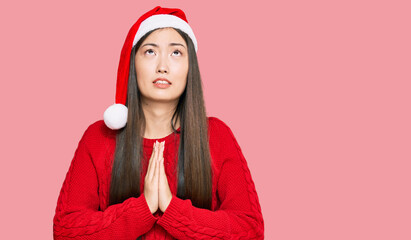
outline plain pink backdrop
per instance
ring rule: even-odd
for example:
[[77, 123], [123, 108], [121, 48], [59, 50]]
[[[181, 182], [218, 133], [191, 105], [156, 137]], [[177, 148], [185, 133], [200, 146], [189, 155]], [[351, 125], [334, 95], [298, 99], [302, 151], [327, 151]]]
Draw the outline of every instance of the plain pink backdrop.
[[198, 40], [198, 55], [208, 115], [220, 118], [230, 126], [246, 157], [259, 197], [265, 222], [265, 239], [411, 239], [411, 194], [410, 190], [411, 144], [411, 18], [409, 1], [257, 1], [10, 1], [0, 6], [1, 44], [1, 124], [2, 132], [1, 203], [2, 239], [52, 239], [52, 222], [59, 192], [80, 138], [90, 124], [102, 118], [104, 110], [114, 102], [117, 67], [121, 49], [128, 30], [140, 15], [157, 5], [183, 8]]

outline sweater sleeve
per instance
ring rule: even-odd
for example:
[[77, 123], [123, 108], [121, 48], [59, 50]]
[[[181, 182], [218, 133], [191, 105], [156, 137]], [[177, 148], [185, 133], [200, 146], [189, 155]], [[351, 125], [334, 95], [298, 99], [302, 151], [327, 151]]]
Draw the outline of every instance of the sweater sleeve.
[[135, 239], [139, 236], [149, 231], [158, 218], [152, 215], [143, 193], [138, 198], [129, 198], [122, 203], [109, 206], [104, 212], [99, 209], [98, 182], [97, 176], [90, 152], [86, 145], [88, 128], [79, 143], [63, 184], [57, 203], [55, 214], [53, 221], [53, 233], [54, 239]]
[[264, 239], [264, 222], [258, 197], [255, 188], [247, 163], [239, 146], [230, 129], [226, 125], [227, 142], [224, 141], [224, 148], [228, 153], [221, 167], [219, 179], [217, 185], [217, 193], [221, 203], [220, 208], [215, 211], [194, 207], [190, 199], [183, 200], [173, 195], [170, 204], [164, 213], [156, 223], [160, 225], [174, 237], [178, 239]]

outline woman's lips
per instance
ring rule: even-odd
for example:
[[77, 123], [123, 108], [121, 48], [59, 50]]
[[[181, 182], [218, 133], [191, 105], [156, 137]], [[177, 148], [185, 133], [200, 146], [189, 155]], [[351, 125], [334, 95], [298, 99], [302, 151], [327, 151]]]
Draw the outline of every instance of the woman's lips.
[[164, 81], [170, 84], [172, 83], [167, 79], [165, 78], [157, 78], [157, 79], [152, 82], [154, 83], [158, 81]]
[[157, 82], [152, 84], [156, 85], [155, 86], [162, 89], [166, 89], [166, 88], [170, 87], [170, 84], [165, 84]]

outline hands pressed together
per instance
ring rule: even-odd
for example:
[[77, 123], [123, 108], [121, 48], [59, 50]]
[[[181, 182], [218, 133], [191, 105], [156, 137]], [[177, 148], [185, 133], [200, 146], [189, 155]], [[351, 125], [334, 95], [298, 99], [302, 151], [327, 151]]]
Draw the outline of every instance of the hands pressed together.
[[164, 213], [172, 199], [172, 194], [169, 187], [164, 167], [164, 156], [163, 158], [164, 145], [165, 141], [160, 143], [156, 141], [153, 147], [153, 151], [149, 162], [144, 184], [144, 194], [151, 213], [155, 213], [159, 209]]

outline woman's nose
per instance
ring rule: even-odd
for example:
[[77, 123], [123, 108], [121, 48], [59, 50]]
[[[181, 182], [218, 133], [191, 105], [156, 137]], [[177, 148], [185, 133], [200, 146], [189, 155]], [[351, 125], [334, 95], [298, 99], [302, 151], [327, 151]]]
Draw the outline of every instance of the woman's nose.
[[160, 73], [168, 73], [168, 68], [167, 59], [164, 59], [164, 57], [161, 57], [159, 60], [158, 66], [157, 68], [157, 72]]
[[159, 68], [158, 68], [157, 72], [160, 73], [168, 73], [168, 72], [165, 68], [161, 67]]

